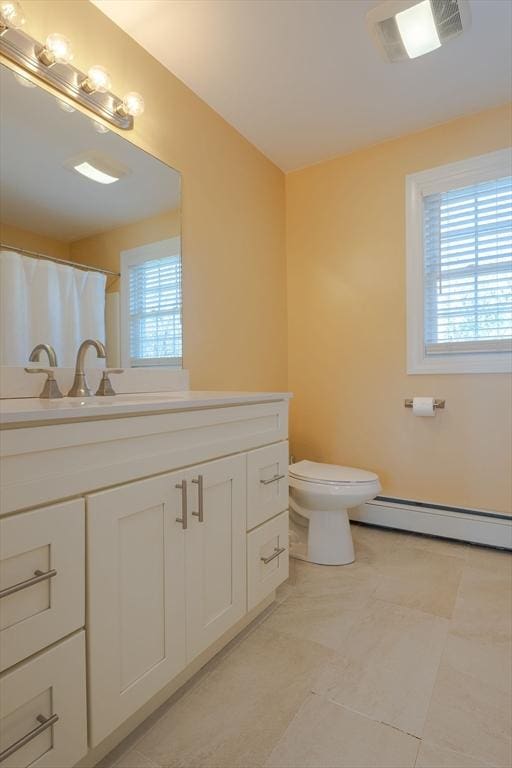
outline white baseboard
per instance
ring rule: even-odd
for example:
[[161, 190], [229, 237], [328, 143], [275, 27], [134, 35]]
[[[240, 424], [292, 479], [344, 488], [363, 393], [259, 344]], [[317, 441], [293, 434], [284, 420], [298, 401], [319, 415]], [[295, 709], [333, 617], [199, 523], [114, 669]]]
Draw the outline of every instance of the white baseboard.
[[350, 519], [359, 522], [464, 541], [512, 550], [512, 516], [484, 513], [484, 512], [447, 509], [398, 502], [375, 500], [349, 510]]

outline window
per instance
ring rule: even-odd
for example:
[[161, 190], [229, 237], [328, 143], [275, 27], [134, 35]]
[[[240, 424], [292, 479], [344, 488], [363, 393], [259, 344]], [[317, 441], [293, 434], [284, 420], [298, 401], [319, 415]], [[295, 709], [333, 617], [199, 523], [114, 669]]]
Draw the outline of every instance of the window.
[[512, 370], [512, 151], [504, 150], [408, 176], [406, 184], [407, 256], [408, 373], [502, 372]]
[[130, 250], [121, 253], [121, 337], [122, 365], [134, 367], [149, 366], [182, 366], [182, 319], [180, 238], [173, 238]]

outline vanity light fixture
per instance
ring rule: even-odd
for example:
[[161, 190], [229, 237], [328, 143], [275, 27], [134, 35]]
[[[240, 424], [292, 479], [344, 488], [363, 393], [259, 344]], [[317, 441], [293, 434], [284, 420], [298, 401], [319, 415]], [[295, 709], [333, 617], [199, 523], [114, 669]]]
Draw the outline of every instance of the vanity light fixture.
[[390, 62], [414, 59], [439, 48], [448, 41], [466, 31], [470, 25], [470, 14], [467, 0], [391, 0], [387, 0], [368, 12], [367, 21], [371, 34], [385, 59]]
[[18, 29], [24, 24], [26, 20], [20, 4], [17, 0], [1, 0], [0, 5], [0, 36], [8, 29]]
[[0, 0], [0, 54], [26, 71], [54, 88], [108, 122], [121, 129], [128, 130], [133, 129], [134, 119], [144, 111], [144, 100], [138, 93], [130, 92], [122, 99], [111, 92], [110, 76], [106, 69], [98, 64], [92, 66], [86, 74], [71, 64], [73, 56], [71, 42], [61, 33], [52, 33], [47, 37], [44, 45], [19, 29], [25, 23], [25, 16], [18, 0]]

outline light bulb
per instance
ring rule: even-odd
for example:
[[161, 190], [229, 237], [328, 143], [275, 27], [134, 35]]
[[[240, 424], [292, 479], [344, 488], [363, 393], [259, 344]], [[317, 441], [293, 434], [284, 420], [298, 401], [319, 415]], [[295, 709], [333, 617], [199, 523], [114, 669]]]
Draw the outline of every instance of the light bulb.
[[87, 77], [81, 84], [82, 89], [89, 93], [99, 92], [100, 93], [104, 93], [110, 90], [111, 84], [110, 76], [107, 70], [103, 67], [99, 65], [94, 65], [88, 70]]
[[20, 4], [17, 0], [3, 0], [0, 3], [0, 29], [14, 28], [15, 29], [20, 27], [25, 23], [26, 19]]
[[131, 115], [132, 117], [136, 117], [142, 114], [145, 106], [143, 97], [138, 92], [129, 92], [124, 97], [120, 106], [117, 111], [123, 115]]
[[29, 88], [35, 88], [36, 84], [27, 78], [20, 74], [19, 73], [13, 72], [14, 77], [19, 84], [24, 87]]
[[38, 56], [39, 60], [46, 65], [49, 66], [56, 63], [67, 64], [72, 60], [73, 56], [70, 42], [65, 36], [58, 33], [51, 33], [46, 39], [45, 46]]

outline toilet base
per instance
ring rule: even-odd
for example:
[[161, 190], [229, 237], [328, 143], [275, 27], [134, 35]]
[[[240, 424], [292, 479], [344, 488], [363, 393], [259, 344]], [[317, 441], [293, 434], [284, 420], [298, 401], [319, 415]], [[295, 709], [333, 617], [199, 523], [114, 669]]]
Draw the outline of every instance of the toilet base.
[[295, 558], [322, 565], [346, 565], [354, 562], [355, 556], [347, 509], [331, 511], [315, 511], [310, 513], [310, 518], [306, 519], [297, 512], [291, 504], [290, 526], [291, 530], [290, 545], [290, 555]]

